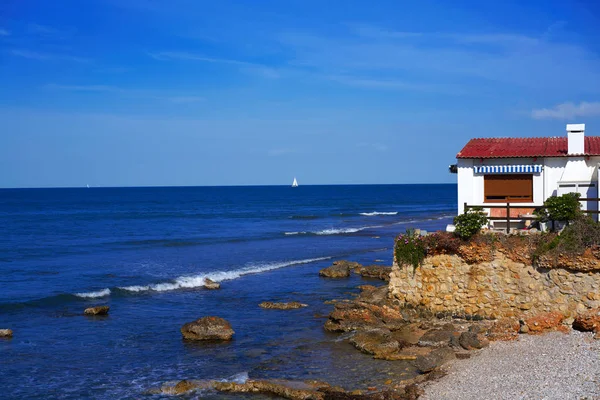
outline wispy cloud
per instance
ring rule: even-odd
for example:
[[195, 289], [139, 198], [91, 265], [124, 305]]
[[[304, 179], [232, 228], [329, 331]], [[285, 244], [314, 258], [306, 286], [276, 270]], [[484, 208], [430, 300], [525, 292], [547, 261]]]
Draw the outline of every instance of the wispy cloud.
[[0, 36], [9, 36], [10, 34], [10, 32], [8, 30], [0, 28]]
[[86, 58], [68, 55], [53, 53], [46, 53], [34, 51], [23, 49], [14, 49], [10, 51], [11, 55], [28, 59], [43, 61], [68, 61], [80, 63], [87, 63], [91, 61], [90, 59]]
[[534, 119], [569, 119], [577, 117], [587, 117], [600, 116], [600, 102], [581, 102], [577, 104], [570, 102], [559, 104], [551, 108], [536, 109], [532, 110], [531, 115]]
[[200, 102], [205, 100], [204, 97], [192, 95], [180, 95], [165, 93], [161, 93], [151, 90], [124, 88], [116, 86], [104, 85], [68, 85], [51, 83], [44, 86], [47, 89], [77, 92], [100, 93], [108, 93], [126, 97], [142, 98], [166, 101], [175, 104], [188, 104]]

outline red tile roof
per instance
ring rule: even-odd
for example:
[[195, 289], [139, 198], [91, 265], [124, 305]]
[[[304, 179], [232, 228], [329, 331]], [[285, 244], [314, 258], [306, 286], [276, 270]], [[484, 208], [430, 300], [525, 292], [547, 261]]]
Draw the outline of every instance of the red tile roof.
[[[471, 139], [457, 155], [458, 159], [483, 158], [511, 158], [534, 157], [563, 157], [567, 156], [568, 144], [567, 137], [540, 137], [536, 138], [479, 138]], [[600, 136], [585, 136], [585, 155], [594, 156], [600, 155]]]

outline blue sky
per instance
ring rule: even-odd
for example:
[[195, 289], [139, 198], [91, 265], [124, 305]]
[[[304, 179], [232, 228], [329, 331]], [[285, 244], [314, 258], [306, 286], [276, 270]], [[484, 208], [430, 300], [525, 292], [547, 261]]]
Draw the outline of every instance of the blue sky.
[[587, 134], [600, 135], [600, 6], [591, 1], [371, 1], [256, 0], [252, 1], [150, 0], [4, 0], [0, 6], [0, 187], [191, 185], [290, 184], [295, 175], [301, 184], [358, 183], [439, 183], [456, 181], [446, 170], [457, 152], [471, 137], [564, 135], [566, 122], [586, 123]]

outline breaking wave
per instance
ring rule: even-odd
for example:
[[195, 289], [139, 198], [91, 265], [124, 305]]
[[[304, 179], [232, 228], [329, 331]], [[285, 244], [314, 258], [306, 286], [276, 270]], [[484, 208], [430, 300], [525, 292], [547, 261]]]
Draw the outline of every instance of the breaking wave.
[[205, 279], [207, 278], [215, 282], [219, 282], [236, 279], [242, 276], [264, 272], [294, 265], [304, 264], [331, 259], [333, 257], [320, 257], [318, 258], [259, 264], [253, 264], [241, 269], [230, 271], [221, 271], [211, 272], [204, 274], [188, 276], [182, 276], [175, 279], [173, 281], [147, 285], [138, 285], [118, 287], [118, 289], [130, 292], [143, 292], [152, 291], [161, 292], [182, 289], [188, 289], [197, 288], [205, 286]]
[[359, 232], [367, 229], [374, 228], [378, 228], [381, 226], [364, 226], [366, 227], [350, 228], [337, 228], [339, 229], [331, 228], [317, 231], [305, 232], [307, 231], [295, 232], [285, 232], [284, 235], [315, 235], [319, 236], [330, 235], [346, 234]]
[[391, 215], [396, 215], [399, 213], [397, 212], [379, 212], [375, 211], [373, 212], [366, 212], [360, 213], [360, 215], [367, 216], [374, 216]]
[[83, 298], [98, 298], [108, 296], [111, 294], [111, 290], [107, 288], [97, 291], [89, 292], [75, 293], [75, 297], [76, 296]]

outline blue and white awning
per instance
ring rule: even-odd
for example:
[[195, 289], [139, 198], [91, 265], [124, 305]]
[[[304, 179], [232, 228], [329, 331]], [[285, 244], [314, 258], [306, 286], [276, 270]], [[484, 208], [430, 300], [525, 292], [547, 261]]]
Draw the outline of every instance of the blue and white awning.
[[477, 174], [502, 174], [527, 173], [542, 173], [542, 165], [498, 165], [496, 166], [474, 166], [474, 172]]

